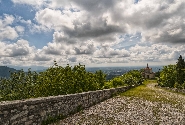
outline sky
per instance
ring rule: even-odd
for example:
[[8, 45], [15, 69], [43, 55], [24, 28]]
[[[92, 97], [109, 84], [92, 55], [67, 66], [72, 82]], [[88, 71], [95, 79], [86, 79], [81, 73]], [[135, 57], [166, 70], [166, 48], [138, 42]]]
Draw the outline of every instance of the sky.
[[162, 65], [175, 64], [179, 56], [185, 57], [185, 1], [183, 0], [100, 0], [102, 1], [96, 0], [0, 0], [0, 65], [17, 66], [28, 66], [32, 67], [37, 66], [43, 66], [48, 67], [53, 65], [55, 59], [59, 65], [64, 65], [68, 64], [72, 65], [83, 64], [89, 67], [103, 66], [107, 67], [116, 66], [139, 66], [148, 64], [151, 65]]

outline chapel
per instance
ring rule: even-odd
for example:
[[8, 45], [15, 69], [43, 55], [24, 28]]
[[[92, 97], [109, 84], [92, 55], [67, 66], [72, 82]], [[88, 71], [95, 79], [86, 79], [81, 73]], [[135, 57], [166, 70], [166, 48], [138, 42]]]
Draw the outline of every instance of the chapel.
[[147, 62], [147, 67], [143, 69], [143, 73], [142, 74], [144, 78], [149, 79], [155, 78], [155, 74], [152, 70], [152, 68], [149, 68], [148, 64]]

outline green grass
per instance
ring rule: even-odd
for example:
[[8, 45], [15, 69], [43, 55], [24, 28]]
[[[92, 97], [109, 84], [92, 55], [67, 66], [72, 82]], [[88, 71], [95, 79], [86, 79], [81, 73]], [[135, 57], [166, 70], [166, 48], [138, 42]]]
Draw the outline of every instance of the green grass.
[[167, 97], [163, 94], [162, 93], [159, 89], [155, 88], [157, 89], [153, 89], [146, 86], [150, 84], [156, 83], [156, 80], [147, 80], [145, 81], [144, 81], [143, 85], [141, 85], [135, 88], [133, 88], [125, 92], [120, 94], [120, 96], [135, 97], [136, 97], [146, 100], [153, 102], [160, 102], [173, 104], [177, 104], [178, 102], [173, 98]]

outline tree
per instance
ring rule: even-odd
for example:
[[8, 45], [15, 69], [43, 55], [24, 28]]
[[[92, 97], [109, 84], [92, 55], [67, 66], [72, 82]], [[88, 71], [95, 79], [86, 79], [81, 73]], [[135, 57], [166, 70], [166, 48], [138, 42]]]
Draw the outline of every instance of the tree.
[[183, 60], [181, 54], [178, 60], [176, 65], [177, 77], [177, 83], [181, 85], [184, 83], [185, 79], [185, 72], [182, 70], [185, 68], [185, 64], [184, 59]]
[[162, 72], [161, 70], [159, 81], [158, 79], [158, 84], [163, 87], [174, 87], [174, 85], [176, 81], [176, 75], [177, 77], [176, 73], [177, 75], [176, 69], [176, 65], [167, 65], [169, 66], [164, 66]]

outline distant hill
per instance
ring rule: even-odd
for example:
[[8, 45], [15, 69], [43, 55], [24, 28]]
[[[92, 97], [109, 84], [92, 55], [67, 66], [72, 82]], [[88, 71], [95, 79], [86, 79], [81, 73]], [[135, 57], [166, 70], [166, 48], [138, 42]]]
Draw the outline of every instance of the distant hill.
[[0, 77], [5, 77], [6, 78], [10, 77], [11, 72], [15, 72], [19, 70], [16, 70], [16, 69], [5, 66], [0, 66]]

